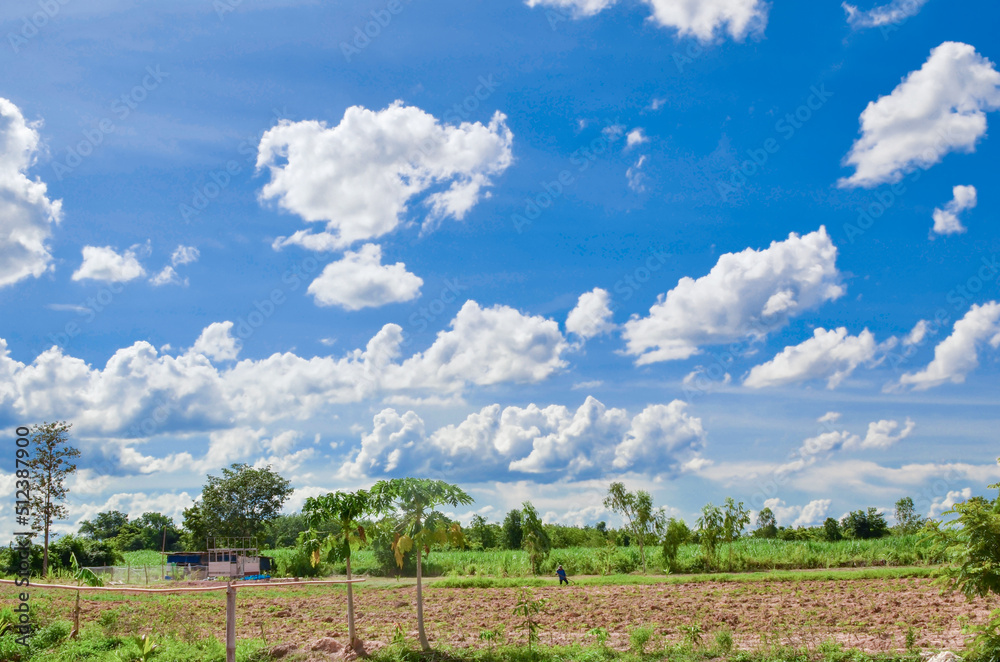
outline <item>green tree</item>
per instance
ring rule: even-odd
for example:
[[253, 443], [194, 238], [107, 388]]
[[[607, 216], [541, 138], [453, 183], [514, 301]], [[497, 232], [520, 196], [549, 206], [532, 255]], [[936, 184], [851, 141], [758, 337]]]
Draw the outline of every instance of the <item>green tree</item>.
[[664, 561], [668, 570], [674, 570], [676, 566], [677, 558], [681, 545], [689, 541], [691, 537], [691, 531], [684, 521], [673, 518], [670, 518], [665, 527], [665, 531], [662, 543], [662, 552]]
[[523, 529], [522, 524], [522, 515], [520, 510], [515, 509], [508, 512], [503, 523], [504, 542], [507, 550], [520, 550], [522, 546]]
[[123, 551], [174, 549], [179, 541], [181, 534], [170, 517], [155, 512], [146, 512], [139, 518], [124, 525], [120, 530], [118, 535], [113, 539], [117, 548]]
[[[969, 599], [1000, 593], [1000, 547], [997, 543], [1000, 538], [1000, 495], [992, 501], [980, 496], [971, 497], [967, 501], [956, 504], [943, 515], [956, 515], [955, 519], [943, 524], [934, 521], [930, 526], [938, 552], [942, 552], [948, 562], [943, 571], [943, 579], [952, 589], [959, 590]], [[1000, 483], [988, 486], [992, 489], [1000, 488]]]
[[898, 534], [903, 535], [915, 533], [923, 527], [926, 521], [923, 517], [916, 513], [913, 499], [910, 497], [904, 497], [896, 502], [895, 507], [895, 517], [896, 523], [895, 530]]
[[824, 523], [824, 536], [827, 541], [833, 542], [841, 540], [843, 536], [839, 522], [834, 517], [828, 517]]
[[183, 530], [181, 538], [181, 544], [183, 548], [192, 551], [199, 550], [207, 545], [207, 537], [212, 533], [209, 529], [209, 524], [203, 515], [203, 511], [201, 507], [197, 502], [183, 511]]
[[613, 482], [609, 487], [608, 493], [604, 500], [604, 506], [625, 518], [627, 527], [638, 544], [644, 575], [647, 571], [645, 552], [645, 546], [649, 537], [657, 537], [664, 524], [664, 518], [663, 513], [654, 509], [651, 495], [645, 491], [628, 492], [622, 482]]
[[529, 555], [529, 562], [531, 566], [533, 575], [537, 575], [540, 569], [540, 565], [549, 555], [551, 548], [551, 542], [547, 532], [535, 508], [528, 500], [522, 503], [522, 545]]
[[479, 548], [485, 550], [494, 548], [498, 545], [493, 529], [485, 518], [481, 514], [477, 514], [472, 517], [469, 529], [469, 540], [478, 544]]
[[98, 513], [92, 520], [86, 520], [82, 521], [79, 527], [79, 534], [100, 541], [114, 539], [121, 533], [123, 528], [129, 523], [128, 516], [116, 510]]
[[756, 522], [757, 527], [754, 533], [754, 537], [766, 539], [772, 539], [776, 538], [778, 529], [775, 516], [772, 510], [768, 507], [764, 507], [758, 514]]
[[720, 508], [708, 502], [703, 508], [701, 515], [698, 520], [698, 535], [705, 559], [709, 566], [714, 566], [716, 559], [716, 553], [718, 545], [723, 536], [725, 516]]
[[845, 536], [856, 539], [867, 539], [880, 538], [889, 534], [889, 527], [883, 515], [875, 507], [870, 507], [865, 511], [861, 510], [850, 512], [840, 523]]
[[422, 578], [421, 551], [429, 555], [432, 545], [450, 543], [456, 546], [464, 546], [461, 529], [458, 524], [450, 523], [444, 515], [434, 509], [438, 506], [445, 505], [456, 506], [473, 504], [473, 499], [457, 486], [438, 480], [411, 478], [381, 480], [372, 487], [371, 494], [380, 504], [392, 504], [399, 511], [400, 523], [393, 546], [398, 566], [402, 567], [404, 555], [413, 549], [417, 551], [417, 568], [416, 579], [418, 635], [423, 651], [430, 651], [424, 627], [422, 599]]
[[234, 536], [257, 536], [266, 524], [279, 514], [284, 503], [293, 491], [288, 480], [271, 470], [270, 466], [260, 469], [237, 463], [222, 469], [222, 477], [209, 475], [203, 488], [200, 515], [208, 534]]
[[48, 575], [50, 531], [53, 522], [66, 518], [68, 511], [64, 503], [68, 490], [66, 483], [67, 477], [76, 471], [76, 465], [70, 461], [80, 456], [80, 451], [69, 445], [68, 440], [71, 424], [64, 422], [44, 423], [34, 425], [29, 438], [33, 453], [27, 463], [29, 467], [29, 500], [32, 531], [43, 531], [43, 550], [42, 575]]
[[[307, 516], [310, 526], [315, 529], [332, 520], [337, 524], [336, 530], [327, 533], [324, 543], [329, 550], [328, 561], [344, 562], [346, 566], [347, 588], [348, 623], [350, 647], [354, 648], [357, 640], [355, 628], [351, 564], [352, 550], [352, 543], [367, 543], [367, 536], [362, 520], [384, 508], [388, 505], [363, 489], [352, 493], [338, 491], [321, 496], [308, 498], [303, 508], [303, 513]], [[319, 561], [319, 549], [314, 547], [312, 556], [314, 567]]]

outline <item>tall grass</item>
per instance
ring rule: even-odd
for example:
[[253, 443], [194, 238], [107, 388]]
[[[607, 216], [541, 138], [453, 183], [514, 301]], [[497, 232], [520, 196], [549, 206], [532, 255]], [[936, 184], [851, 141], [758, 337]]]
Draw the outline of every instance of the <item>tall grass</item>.
[[[917, 535], [870, 540], [816, 541], [788, 541], [745, 538], [720, 547], [713, 562], [706, 560], [700, 547], [693, 544], [682, 545], [672, 573], [736, 572], [807, 569], [858, 568], [882, 566], [913, 566], [938, 564], [944, 560], [932, 553], [930, 544]], [[449, 550], [432, 552], [423, 567], [426, 576], [487, 577], [526, 577], [532, 575], [527, 553], [520, 550]], [[570, 575], [618, 575], [632, 573], [642, 569], [638, 547], [631, 546], [610, 549], [582, 547], [555, 549], [541, 567], [541, 575], [552, 575], [560, 563]], [[383, 575], [372, 550], [363, 549], [355, 552], [352, 558], [352, 569], [359, 574]], [[653, 574], [667, 572], [659, 547], [648, 547], [646, 551], [648, 571]], [[280, 549], [261, 552], [277, 559], [278, 569], [285, 567], [295, 555], [295, 549]], [[343, 564], [325, 566], [324, 571], [335, 574], [344, 574]]]

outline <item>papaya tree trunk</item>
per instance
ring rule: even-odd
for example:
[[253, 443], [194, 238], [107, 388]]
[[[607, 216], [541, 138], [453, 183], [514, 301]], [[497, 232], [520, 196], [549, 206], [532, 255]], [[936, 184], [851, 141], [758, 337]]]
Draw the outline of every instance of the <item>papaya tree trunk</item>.
[[347, 608], [349, 636], [349, 646], [353, 648], [356, 641], [356, 635], [354, 615], [353, 594], [353, 584], [349, 582], [352, 578], [351, 565], [351, 560], [349, 556], [346, 560], [346, 574], [348, 582], [347, 587]]
[[417, 600], [417, 617], [419, 641], [423, 651], [430, 651], [430, 647], [426, 635], [424, 625], [422, 598], [422, 585], [421, 581], [422, 575], [422, 554], [419, 548], [417, 550], [416, 578]]

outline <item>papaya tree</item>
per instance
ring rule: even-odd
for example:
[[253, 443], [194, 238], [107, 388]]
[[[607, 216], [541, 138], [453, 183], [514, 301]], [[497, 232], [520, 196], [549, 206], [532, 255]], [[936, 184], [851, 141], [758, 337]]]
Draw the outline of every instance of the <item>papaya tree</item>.
[[411, 478], [381, 480], [372, 487], [371, 492], [382, 506], [390, 504], [399, 512], [399, 523], [392, 546], [397, 564], [402, 567], [405, 554], [413, 550], [417, 551], [416, 564], [417, 622], [420, 645], [425, 652], [430, 650], [424, 627], [422, 596], [422, 555], [429, 555], [432, 546], [442, 544], [464, 547], [464, 540], [460, 526], [452, 522], [434, 508], [444, 505], [457, 506], [473, 504], [473, 499], [457, 486], [438, 480]]
[[[361, 544], [367, 542], [367, 537], [362, 520], [378, 511], [380, 502], [364, 489], [352, 493], [340, 491], [307, 499], [302, 511], [307, 517], [310, 527], [300, 542], [310, 556], [314, 567], [319, 563], [323, 546], [328, 550], [328, 562], [345, 562], [347, 581], [347, 610], [350, 647], [354, 648], [356, 641], [356, 631], [355, 627], [351, 562], [352, 544]], [[315, 529], [332, 520], [337, 526], [337, 530], [329, 532], [323, 540]]]

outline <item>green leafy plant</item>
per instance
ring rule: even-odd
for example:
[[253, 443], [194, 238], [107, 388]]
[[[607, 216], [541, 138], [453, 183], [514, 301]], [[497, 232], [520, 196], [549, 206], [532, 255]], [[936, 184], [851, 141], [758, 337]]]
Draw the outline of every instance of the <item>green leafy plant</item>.
[[522, 505], [522, 545], [529, 555], [529, 562], [534, 575], [539, 574], [540, 565], [549, 555], [551, 548], [551, 541], [545, 529], [538, 512], [530, 502], [526, 501]]
[[637, 627], [632, 630], [629, 638], [631, 650], [639, 655], [644, 655], [646, 647], [654, 634], [653, 628], [649, 627]]
[[609, 636], [609, 632], [606, 628], [598, 626], [588, 631], [587, 634], [592, 636], [596, 639], [598, 646], [602, 649], [606, 648]]
[[490, 651], [492, 652], [495, 644], [503, 640], [505, 632], [505, 626], [502, 624], [492, 629], [484, 629], [479, 632], [479, 640], [488, 643]]
[[547, 599], [535, 599], [531, 590], [524, 586], [520, 590], [518, 599], [513, 610], [514, 615], [521, 618], [516, 628], [525, 632], [529, 653], [533, 651], [533, 646], [539, 642], [539, 632], [542, 628], [537, 617], [543, 613]]
[[141, 662], [148, 662], [153, 656], [159, 645], [152, 643], [152, 639], [147, 633], [139, 636], [135, 636], [133, 640], [139, 650], [140, 658]]
[[679, 627], [684, 636], [685, 643], [694, 648], [698, 647], [701, 643], [701, 641], [703, 630], [699, 622], [687, 625], [683, 625]]
[[726, 656], [732, 652], [734, 644], [732, 633], [728, 628], [719, 629], [715, 634], [715, 651], [717, 655]]

